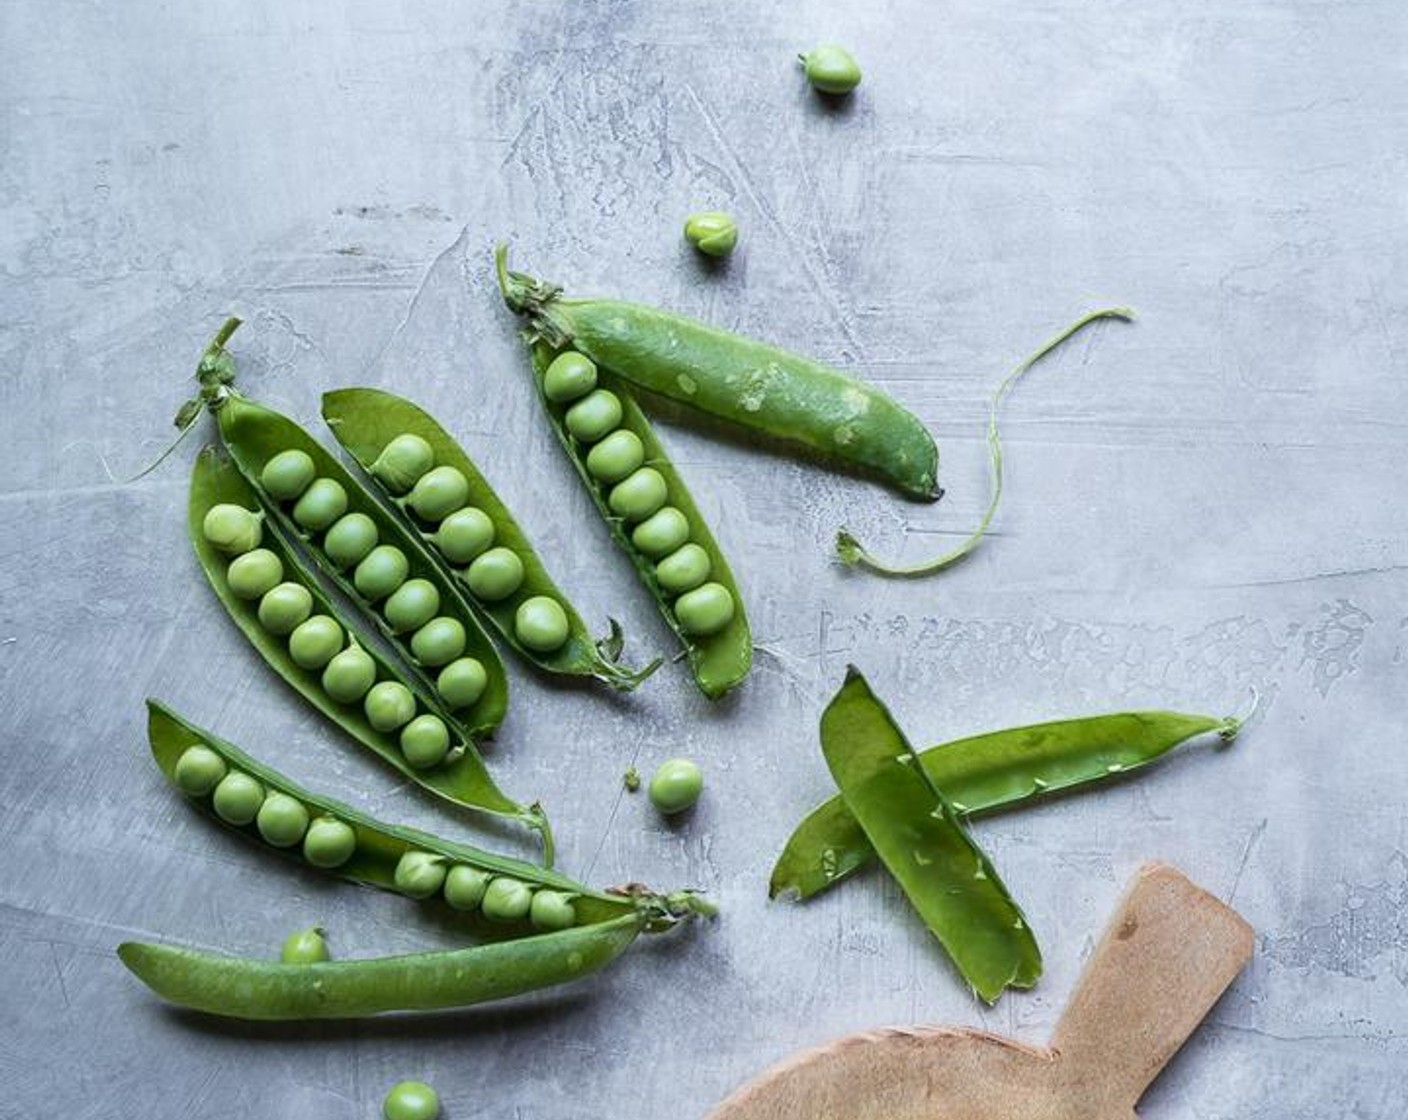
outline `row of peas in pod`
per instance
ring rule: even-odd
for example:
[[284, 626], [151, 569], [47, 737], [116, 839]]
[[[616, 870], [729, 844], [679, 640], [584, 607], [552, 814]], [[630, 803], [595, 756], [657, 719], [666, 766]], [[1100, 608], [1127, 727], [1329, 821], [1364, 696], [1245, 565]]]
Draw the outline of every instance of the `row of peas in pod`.
[[545, 931], [571, 928], [578, 921], [572, 893], [540, 887], [521, 879], [506, 875], [497, 875], [478, 867], [449, 860], [441, 854], [420, 850], [409, 850], [401, 856], [394, 873], [395, 887], [410, 898], [423, 899], [440, 896], [454, 909], [466, 912], [477, 911], [492, 922], [509, 923], [528, 921], [536, 928]]

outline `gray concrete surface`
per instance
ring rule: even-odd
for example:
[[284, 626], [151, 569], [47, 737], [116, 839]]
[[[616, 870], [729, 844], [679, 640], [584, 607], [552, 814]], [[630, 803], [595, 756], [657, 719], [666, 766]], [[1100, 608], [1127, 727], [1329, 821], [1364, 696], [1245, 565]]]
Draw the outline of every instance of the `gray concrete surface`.
[[[1401, 1117], [1408, 1060], [1408, 764], [1402, 718], [1408, 675], [1408, 388], [1406, 8], [1396, 0], [1091, 5], [1077, 0], [821, 3], [132, 3], [11, 0], [0, 9], [0, 509], [0, 711], [7, 757], [0, 778], [0, 1117], [372, 1117], [391, 1081], [421, 1075], [443, 1091], [450, 1119], [696, 1115], [751, 1073], [795, 1049], [870, 1025], [951, 1021], [1044, 1040], [1118, 894], [1142, 860], [1165, 857], [1235, 904], [1258, 929], [1256, 960], [1145, 1101], [1148, 1118]], [[603, 884], [630, 878], [707, 888], [725, 907], [717, 925], [642, 946], [613, 971], [564, 994], [433, 1019], [280, 1029], [232, 1026], [171, 1012], [123, 973], [112, 948], [130, 936], [265, 953], [293, 926], [319, 920], [345, 956], [444, 945], [446, 933], [412, 904], [299, 872], [205, 825], [164, 788], [144, 748], [142, 697], [155, 694], [303, 779], [392, 818], [463, 830], [331, 733], [251, 654], [203, 583], [182, 533], [188, 449], [140, 484], [113, 485], [161, 447], [199, 351], [226, 311], [249, 319], [234, 343], [247, 389], [313, 423], [321, 390], [357, 382], [397, 387], [439, 414], [478, 456], [589, 617], [621, 616], [639, 656], [669, 643], [542, 425], [488, 265], [494, 239], [510, 238], [519, 263], [574, 288], [655, 301], [853, 368], [914, 407], [942, 441], [947, 500], [916, 508], [873, 486], [671, 427], [664, 434], [742, 576], [760, 648], [756, 673], [735, 699], [711, 708], [672, 670], [628, 702], [547, 687], [514, 665], [515, 707], [492, 757], [508, 788], [540, 795], [555, 813], [564, 867]], [[892, 884], [872, 875], [804, 908], [766, 902], [765, 875], [792, 823], [829, 789], [814, 728], [848, 661], [863, 666], [919, 742], [1026, 721], [1134, 706], [1237, 710], [1258, 689], [1265, 717], [1232, 752], [1190, 754], [1123, 788], [980, 824], [977, 830], [1040, 932], [1048, 967], [1039, 989], [984, 1010], [970, 1000]], [[838, 523], [915, 558], [959, 538], [985, 503], [984, 407], [1001, 371], [1078, 312], [1111, 301], [1138, 307], [1138, 325], [1096, 327], [1020, 386], [1008, 409], [1009, 499], [990, 542], [969, 564], [929, 583], [896, 584], [841, 572], [827, 556]], [[694, 820], [671, 829], [618, 789], [621, 771], [684, 752], [705, 763], [710, 789]], [[806, 92], [791, 55], [825, 37], [849, 43], [867, 71], [855, 101], [831, 112]], [[727, 269], [709, 272], [680, 243], [683, 215], [702, 206], [734, 211], [744, 242]]]

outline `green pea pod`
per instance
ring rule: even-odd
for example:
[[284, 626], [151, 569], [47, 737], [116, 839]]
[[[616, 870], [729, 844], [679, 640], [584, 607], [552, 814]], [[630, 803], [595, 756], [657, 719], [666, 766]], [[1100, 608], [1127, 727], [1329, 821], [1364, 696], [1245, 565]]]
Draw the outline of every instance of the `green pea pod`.
[[[465, 572], [436, 549], [433, 533], [423, 533], [428, 549], [446, 574], [519, 655], [545, 672], [595, 678], [625, 692], [634, 689], [660, 665], [658, 660], [638, 671], [622, 666], [605, 654], [623, 643], [618, 625], [612, 620], [612, 635], [595, 642], [582, 619], [555, 584], [525, 533], [465, 451], [433, 417], [407, 399], [377, 389], [351, 388], [324, 393], [322, 412], [335, 438], [371, 478], [371, 486], [399, 510], [412, 528], [416, 528], [406, 499], [392, 495], [370, 473], [379, 456], [398, 435], [411, 434], [424, 439], [434, 451], [434, 465], [454, 467], [470, 483], [467, 505], [485, 512], [494, 527], [493, 544], [510, 549], [523, 563], [524, 577], [517, 591], [495, 602], [476, 598], [465, 577]], [[514, 621], [521, 605], [534, 597], [547, 597], [563, 608], [568, 622], [567, 638], [561, 647], [548, 653], [531, 649], [519, 639]]]
[[210, 1014], [249, 1020], [292, 1020], [356, 1018], [394, 1011], [427, 1011], [457, 1008], [524, 994], [579, 979], [607, 965], [627, 949], [645, 926], [641, 917], [633, 914], [602, 923], [475, 947], [370, 959], [293, 964], [270, 960], [242, 958], [143, 942], [125, 942], [117, 949], [121, 960], [145, 985], [170, 1002]]
[[884, 480], [909, 497], [929, 501], [939, 499], [937, 446], [921, 421], [887, 394], [838, 370], [755, 340], [747, 339], [676, 314], [619, 300], [563, 298], [559, 287], [507, 269], [507, 247], [498, 246], [497, 267], [500, 287], [508, 307], [527, 318], [531, 334], [559, 350], [570, 346], [639, 388], [850, 466]]
[[[190, 538], [205, 576], [233, 620], [274, 671], [349, 735], [408, 778], [441, 797], [461, 806], [518, 820], [542, 833], [547, 859], [551, 863], [551, 833], [542, 809], [522, 805], [503, 794], [490, 776], [472, 738], [463, 734], [440, 765], [420, 770], [408, 764], [394, 733], [380, 731], [370, 723], [360, 702], [339, 703], [323, 687], [321, 671], [300, 666], [284, 641], [260, 624], [259, 603], [236, 596], [227, 579], [230, 560], [206, 540], [202, 528], [209, 509], [225, 503], [247, 509], [257, 506], [257, 494], [241, 472], [212, 447], [199, 455], [192, 477], [188, 516]], [[437, 716], [450, 728], [458, 726], [436, 697], [415, 678], [406, 676], [376, 652], [375, 644], [334, 607], [300, 557], [278, 532], [265, 532], [260, 546], [277, 555], [285, 578], [307, 589], [313, 613], [334, 617], [351, 640], [376, 663], [376, 681], [401, 682], [412, 694], [418, 711]]]
[[824, 756], [847, 806], [883, 862], [978, 997], [993, 1004], [1007, 987], [1030, 988], [1042, 974], [1041, 954], [1025, 918], [984, 853], [968, 835], [956, 809], [927, 774], [909, 742], [857, 669], [850, 667], [844, 684], [821, 716], [821, 739]]
[[[1240, 730], [1241, 720], [1162, 711], [1133, 711], [1043, 723], [964, 738], [920, 752], [924, 772], [946, 794], [956, 811], [969, 817], [1003, 811], [1076, 789], [1105, 783], [1144, 767], [1188, 741], [1215, 733], [1224, 744], [1232, 741]], [[815, 896], [873, 862], [876, 851], [839, 794], [818, 806], [795, 828], [773, 870], [770, 881], [770, 898], [791, 890], [802, 900]]]
[[677, 600], [660, 585], [654, 562], [637, 548], [623, 519], [610, 509], [607, 487], [593, 477], [586, 464], [587, 450], [566, 428], [564, 406], [549, 399], [543, 387], [547, 369], [557, 353], [542, 342], [531, 345], [530, 352], [536, 387], [558, 438], [621, 549], [628, 555], [640, 579], [655, 599], [662, 615], [681, 641], [698, 687], [708, 698], [716, 699], [741, 682], [750, 670], [752, 659], [751, 634], [742, 598], [725, 557], [685, 485], [627, 386], [604, 369], [598, 370], [598, 386], [615, 394], [621, 402], [622, 416], [619, 427], [636, 435], [644, 449], [644, 463], [663, 476], [670, 504], [682, 513], [689, 528], [688, 541], [701, 547], [710, 561], [710, 579], [723, 587], [732, 596], [734, 607], [732, 618], [720, 631], [706, 636], [690, 636], [682, 626], [673, 607]]

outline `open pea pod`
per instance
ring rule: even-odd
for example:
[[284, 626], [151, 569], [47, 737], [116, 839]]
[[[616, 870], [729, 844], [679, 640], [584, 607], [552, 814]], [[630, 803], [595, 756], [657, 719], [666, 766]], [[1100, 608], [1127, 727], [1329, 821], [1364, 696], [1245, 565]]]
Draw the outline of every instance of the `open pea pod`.
[[[425, 767], [411, 765], [396, 732], [375, 727], [365, 710], [364, 698], [382, 683], [398, 686], [391, 691], [408, 696], [415, 706], [402, 723], [427, 716], [443, 725], [448, 735], [460, 727], [431, 690], [380, 655], [359, 626], [341, 615], [290, 543], [258, 513], [251, 520], [261, 527], [256, 538], [234, 558], [207, 539], [206, 520], [216, 507], [254, 512], [259, 506], [257, 494], [241, 471], [216, 449], [208, 448], [199, 455], [192, 476], [188, 513], [189, 534], [200, 565], [220, 601], [247, 639], [279, 676], [355, 740], [415, 783], [462, 807], [519, 820], [542, 834], [547, 862], [551, 863], [551, 833], [541, 808], [522, 805], [505, 795], [491, 778], [472, 738], [462, 732], [447, 739], [448, 749], [441, 760]], [[305, 619], [330, 618], [337, 648], [322, 664], [300, 664], [289, 647], [294, 635], [275, 634], [261, 619], [261, 610], [269, 596], [290, 585], [301, 589]], [[346, 700], [335, 699], [327, 685], [330, 664], [345, 654], [353, 654], [366, 674]], [[231, 581], [232, 570], [248, 556], [265, 550], [271, 555], [269, 580], [237, 592]]]
[[917, 754], [857, 669], [851, 667], [841, 688], [820, 719], [823, 753], [847, 807], [886, 867], [976, 994], [991, 1004], [1009, 987], [1030, 988], [1042, 974], [1041, 955], [1031, 929], [986, 855], [968, 835], [954, 806], [927, 774]]
[[[557, 587], [523, 530], [459, 443], [428, 413], [403, 397], [371, 388], [348, 388], [323, 394], [322, 412], [335, 438], [369, 476], [375, 489], [401, 512], [409, 528], [422, 536], [431, 555], [516, 654], [548, 673], [592, 677], [623, 691], [630, 691], [660, 666], [658, 659], [637, 672], [616, 661], [623, 638], [613, 619], [611, 635], [597, 642], [576, 610]], [[415, 507], [413, 485], [434, 469], [453, 469], [464, 482], [464, 498], [453, 509], [435, 508], [433, 518], [420, 517]], [[508, 550], [511, 556], [489, 555], [487, 559], [511, 566], [517, 560], [519, 578], [490, 594], [476, 594], [474, 563], [491, 550]], [[521, 635], [526, 615], [545, 609], [562, 628], [544, 637]], [[410, 454], [405, 463], [395, 461], [396, 441], [412, 437], [411, 450], [429, 449], [429, 456]], [[452, 534], [460, 526], [468, 543], [450, 535], [442, 548], [438, 533]], [[391, 466], [383, 455], [392, 447]], [[446, 482], [460, 485], [451, 474]], [[395, 477], [395, 490], [386, 480]]]
[[[1079, 788], [1091, 787], [1113, 781], [1152, 763], [1182, 744], [1214, 734], [1222, 744], [1234, 740], [1242, 726], [1242, 720], [1156, 710], [1112, 713], [1031, 725], [963, 738], [922, 751], [919, 756], [924, 772], [945, 793], [957, 813], [970, 817], [1003, 811]], [[802, 900], [815, 896], [875, 861], [875, 849], [839, 794], [820, 804], [795, 828], [773, 870], [769, 888], [770, 898], [791, 890]]]
[[[700, 691], [715, 700], [744, 680], [752, 663], [752, 640], [743, 599], [722, 550], [627, 385], [603, 368], [594, 369], [592, 395], [620, 406], [611, 433], [587, 440], [572, 432], [568, 415], [581, 404], [552, 399], [544, 386], [548, 370], [558, 353], [544, 342], [530, 346], [531, 363], [538, 392], [557, 437], [617, 542], [654, 598], [664, 618], [680, 640]], [[609, 484], [589, 468], [590, 452], [617, 432], [629, 433], [636, 440], [641, 462], [630, 477]], [[617, 509], [616, 493], [647, 472], [657, 476], [664, 503], [642, 524]], [[669, 562], [690, 550], [700, 559], [703, 583], [683, 592], [664, 586], [661, 573]], [[680, 529], [669, 555], [660, 555], [665, 549], [654, 549], [654, 557], [640, 545], [643, 530], [671, 511]], [[698, 626], [685, 622], [698, 602], [711, 612]]]

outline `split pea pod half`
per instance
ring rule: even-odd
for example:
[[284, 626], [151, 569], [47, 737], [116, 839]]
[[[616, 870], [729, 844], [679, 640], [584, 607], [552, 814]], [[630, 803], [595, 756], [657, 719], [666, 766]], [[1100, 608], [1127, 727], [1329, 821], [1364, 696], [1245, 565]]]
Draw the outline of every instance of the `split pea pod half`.
[[886, 393], [839, 370], [755, 340], [748, 339], [666, 311], [617, 300], [564, 298], [559, 287], [508, 269], [506, 246], [497, 249], [498, 281], [507, 306], [527, 319], [530, 333], [556, 349], [572, 348], [636, 387], [850, 467], [884, 481], [909, 498], [930, 501], [939, 499], [937, 446], [921, 421]]
[[199, 455], [192, 477], [188, 513], [189, 534], [201, 568], [230, 617], [275, 672], [356, 741], [424, 788], [463, 807], [516, 819], [542, 833], [547, 860], [551, 863], [551, 833], [541, 809], [522, 805], [505, 795], [491, 778], [472, 738], [433, 691], [382, 655], [359, 621], [345, 616], [327, 597], [310, 568], [260, 507], [256, 492], [237, 466], [212, 447]]
[[628, 387], [576, 351], [556, 351], [539, 341], [529, 348], [535, 383], [556, 435], [611, 531], [682, 644], [698, 687], [708, 698], [718, 698], [742, 681], [752, 664], [752, 641], [743, 601], [723, 553]]
[[445, 574], [521, 657], [548, 673], [593, 677], [623, 691], [632, 690], [659, 666], [658, 660], [637, 671], [618, 664], [624, 636], [613, 619], [609, 636], [595, 641], [578, 613], [558, 588], [523, 530], [464, 450], [431, 415], [404, 398], [376, 389], [352, 388], [325, 393], [321, 412], [337, 440], [368, 475], [385, 500], [399, 509], [407, 525], [419, 534]]
[[[923, 770], [948, 797], [955, 811], [967, 817], [1000, 812], [1078, 789], [1100, 786], [1148, 766], [1179, 746], [1211, 736], [1224, 745], [1237, 738], [1242, 720], [1157, 710], [1112, 713], [1030, 725], [960, 739], [921, 751], [919, 757]], [[790, 890], [805, 901], [873, 863], [876, 852], [840, 794], [819, 805], [795, 828], [773, 870], [769, 889], [771, 898]]]

